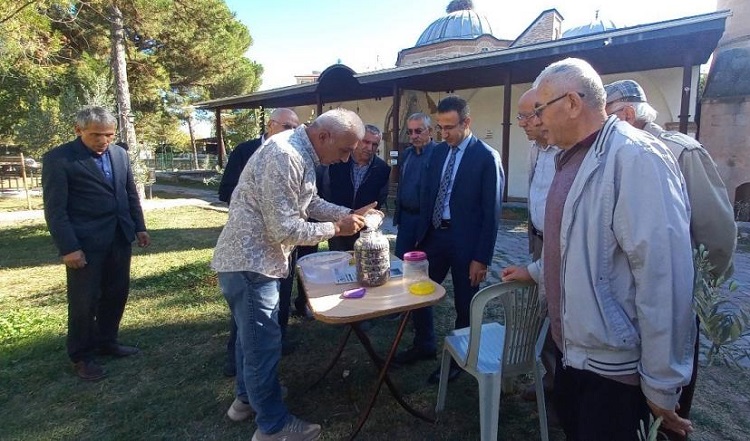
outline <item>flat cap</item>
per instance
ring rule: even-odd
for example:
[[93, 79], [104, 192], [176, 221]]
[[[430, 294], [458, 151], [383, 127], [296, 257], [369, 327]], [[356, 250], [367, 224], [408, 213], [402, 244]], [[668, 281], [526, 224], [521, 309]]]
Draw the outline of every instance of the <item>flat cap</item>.
[[609, 104], [613, 102], [647, 102], [646, 94], [640, 85], [636, 82], [632, 80], [619, 80], [604, 86], [606, 94], [607, 94], [606, 103]]

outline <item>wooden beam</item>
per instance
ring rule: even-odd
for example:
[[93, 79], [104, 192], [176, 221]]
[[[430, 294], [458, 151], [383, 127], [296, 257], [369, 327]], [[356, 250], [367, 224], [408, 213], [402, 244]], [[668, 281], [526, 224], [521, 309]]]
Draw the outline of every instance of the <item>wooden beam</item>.
[[[393, 83], [392, 128], [392, 150], [399, 151], [400, 116], [400, 105], [401, 91], [397, 83]], [[398, 164], [394, 167], [392, 167], [391, 178], [391, 182], [398, 183], [400, 172], [400, 164]], [[390, 156], [388, 151], [386, 154], [386, 161], [389, 161]]]

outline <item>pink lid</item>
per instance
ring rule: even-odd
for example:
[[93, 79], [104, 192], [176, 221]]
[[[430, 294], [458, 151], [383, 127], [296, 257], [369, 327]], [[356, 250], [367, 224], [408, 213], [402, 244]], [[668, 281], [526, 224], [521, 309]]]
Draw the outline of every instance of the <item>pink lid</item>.
[[425, 252], [420, 251], [412, 251], [404, 253], [403, 261], [419, 261], [426, 260], [427, 257]]

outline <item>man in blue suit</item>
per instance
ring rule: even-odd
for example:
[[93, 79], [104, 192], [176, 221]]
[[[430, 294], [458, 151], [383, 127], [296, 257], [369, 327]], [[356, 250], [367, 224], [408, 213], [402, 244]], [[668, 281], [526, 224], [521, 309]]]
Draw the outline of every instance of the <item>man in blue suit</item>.
[[68, 322], [67, 351], [77, 375], [85, 381], [96, 381], [107, 375], [93, 359], [94, 354], [121, 357], [138, 353], [138, 348], [118, 344], [117, 338], [120, 322], [128, 296], [130, 275], [131, 243], [137, 239], [138, 246], [147, 247], [150, 243], [127, 152], [121, 147], [112, 143], [115, 136], [116, 118], [105, 109], [100, 107], [87, 107], [76, 115], [75, 131], [77, 138], [50, 151], [45, 155], [42, 178], [45, 218], [51, 235], [66, 267], [67, 275]]
[[[485, 278], [493, 255], [499, 222], [504, 184], [504, 175], [500, 157], [494, 149], [474, 136], [470, 130], [471, 120], [468, 103], [458, 96], [448, 96], [438, 103], [437, 128], [441, 133], [444, 141], [435, 147], [428, 163], [420, 197], [420, 225], [418, 231], [418, 247], [427, 253], [430, 266], [430, 278], [441, 284], [450, 270], [454, 287], [454, 302], [456, 313], [455, 329], [469, 326], [470, 303], [480, 284]], [[415, 332], [413, 347], [396, 355], [396, 363], [411, 364], [421, 360], [434, 359], [436, 355], [436, 339], [434, 331], [432, 308], [423, 308], [413, 313]], [[454, 380], [462, 370], [452, 363], [448, 380]], [[429, 383], [438, 383], [440, 372], [439, 366], [428, 378]]]

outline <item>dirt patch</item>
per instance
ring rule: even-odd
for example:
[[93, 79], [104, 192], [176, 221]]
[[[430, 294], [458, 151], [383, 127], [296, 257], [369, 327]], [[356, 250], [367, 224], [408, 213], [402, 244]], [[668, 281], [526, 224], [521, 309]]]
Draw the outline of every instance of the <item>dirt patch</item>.
[[725, 367], [701, 367], [699, 371], [696, 392], [691, 415], [696, 431], [690, 440], [721, 441], [746, 441], [750, 433], [750, 370]]

